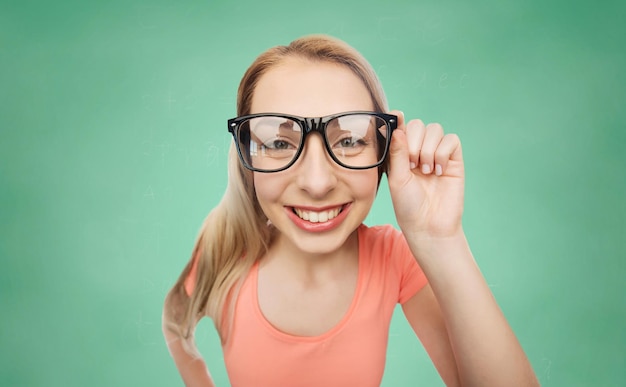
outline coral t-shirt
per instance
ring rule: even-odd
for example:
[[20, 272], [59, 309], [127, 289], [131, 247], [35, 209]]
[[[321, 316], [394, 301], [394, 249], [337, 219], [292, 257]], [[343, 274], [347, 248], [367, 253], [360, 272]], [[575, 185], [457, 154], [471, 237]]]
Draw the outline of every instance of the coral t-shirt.
[[[253, 266], [243, 283], [236, 302], [232, 326], [223, 348], [225, 363], [232, 386], [255, 387], [298, 386], [379, 386], [384, 372], [390, 321], [396, 305], [404, 303], [426, 285], [427, 279], [412, 255], [402, 234], [390, 226], [368, 227], [362, 224], [358, 229], [359, 251], [358, 276], [356, 289], [350, 308], [338, 324], [322, 335], [313, 337], [294, 336], [278, 330], [267, 321], [260, 310], [257, 293], [258, 263]], [[193, 287], [192, 272], [186, 285], [189, 292]]]

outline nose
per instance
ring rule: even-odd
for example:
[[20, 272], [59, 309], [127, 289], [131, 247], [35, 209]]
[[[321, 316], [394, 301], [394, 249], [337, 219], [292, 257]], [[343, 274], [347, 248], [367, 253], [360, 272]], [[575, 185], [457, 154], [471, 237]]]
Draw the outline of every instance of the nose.
[[335, 173], [335, 168], [339, 166], [331, 159], [326, 149], [321, 136], [317, 133], [311, 133], [305, 141], [304, 147], [298, 161], [297, 182], [298, 186], [314, 198], [322, 198], [335, 188], [337, 182], [337, 177]]

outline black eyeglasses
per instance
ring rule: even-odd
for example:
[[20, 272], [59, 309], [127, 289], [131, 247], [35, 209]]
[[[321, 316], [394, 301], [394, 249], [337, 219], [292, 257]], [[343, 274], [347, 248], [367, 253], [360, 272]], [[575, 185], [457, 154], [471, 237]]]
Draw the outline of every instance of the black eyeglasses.
[[280, 172], [292, 166], [302, 152], [307, 134], [318, 132], [323, 137], [325, 146], [332, 159], [340, 166], [351, 169], [366, 169], [376, 167], [382, 164], [388, 152], [392, 131], [397, 128], [397, 116], [377, 112], [355, 111], [315, 118], [303, 117], [274, 113], [264, 113], [242, 116], [228, 120], [228, 130], [233, 136], [240, 159], [246, 168], [258, 172]]

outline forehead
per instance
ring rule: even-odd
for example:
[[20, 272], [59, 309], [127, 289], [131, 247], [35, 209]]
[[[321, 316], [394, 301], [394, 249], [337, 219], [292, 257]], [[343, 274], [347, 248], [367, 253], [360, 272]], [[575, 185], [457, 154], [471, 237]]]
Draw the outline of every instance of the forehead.
[[369, 93], [361, 79], [346, 66], [334, 63], [296, 58], [288, 58], [272, 68], [261, 76], [253, 92], [251, 113], [271, 112], [291, 114], [300, 116], [317, 117], [348, 111], [361, 110], [373, 110], [373, 104]]

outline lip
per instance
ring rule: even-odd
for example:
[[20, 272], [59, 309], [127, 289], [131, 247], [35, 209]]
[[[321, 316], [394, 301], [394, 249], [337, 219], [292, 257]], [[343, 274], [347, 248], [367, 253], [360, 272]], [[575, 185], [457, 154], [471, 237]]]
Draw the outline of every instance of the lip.
[[[342, 210], [336, 217], [325, 222], [319, 222], [315, 223], [302, 219], [294, 213], [294, 207], [285, 207], [288, 216], [295, 225], [304, 231], [316, 233], [329, 231], [339, 226], [346, 218], [351, 208], [351, 203], [348, 203], [341, 206]], [[320, 212], [337, 208], [336, 204], [335, 206], [319, 207], [303, 207], [299, 206], [296, 208], [304, 210]]]

